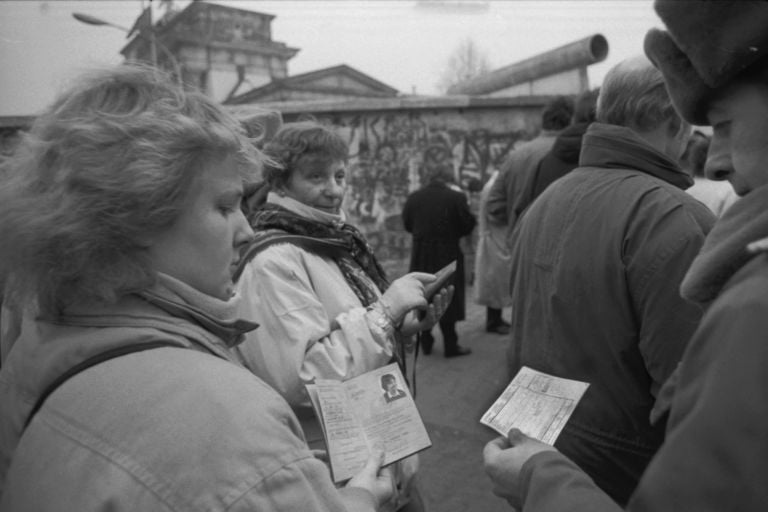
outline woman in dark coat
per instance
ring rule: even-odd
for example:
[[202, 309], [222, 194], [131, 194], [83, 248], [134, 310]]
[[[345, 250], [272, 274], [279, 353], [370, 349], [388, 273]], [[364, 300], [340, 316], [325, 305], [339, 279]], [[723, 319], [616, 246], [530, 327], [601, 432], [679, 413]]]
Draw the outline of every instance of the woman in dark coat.
[[[424, 153], [423, 176], [427, 184], [407, 197], [402, 215], [405, 229], [413, 236], [411, 254], [410, 271], [435, 272], [455, 260], [457, 264], [453, 282], [455, 288], [453, 300], [439, 322], [444, 341], [444, 357], [454, 357], [470, 354], [471, 350], [459, 345], [454, 323], [465, 319], [465, 289], [464, 258], [459, 242], [461, 238], [470, 234], [476, 225], [476, 220], [470, 211], [466, 196], [453, 188], [454, 177], [451, 151], [445, 146], [429, 146]], [[421, 344], [424, 354], [430, 354], [434, 341], [431, 331], [423, 331]]]

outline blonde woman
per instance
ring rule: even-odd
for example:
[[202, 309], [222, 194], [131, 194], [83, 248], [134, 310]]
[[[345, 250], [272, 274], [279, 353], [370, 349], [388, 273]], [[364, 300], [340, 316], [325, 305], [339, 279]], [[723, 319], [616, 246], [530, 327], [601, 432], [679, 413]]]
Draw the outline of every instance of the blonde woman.
[[0, 185], [0, 278], [15, 304], [34, 304], [39, 316], [25, 320], [0, 369], [0, 509], [4, 510], [271, 511], [294, 510], [375, 510], [392, 496], [392, 477], [376, 457], [343, 489], [336, 489], [324, 464], [314, 458], [289, 407], [279, 395], [237, 362], [230, 351], [254, 325], [238, 319], [232, 276], [241, 248], [254, 235], [240, 209], [244, 184], [254, 179], [262, 160], [236, 122], [200, 93], [186, 93], [151, 69], [127, 66], [86, 76], [41, 115], [10, 163], [8, 179]]

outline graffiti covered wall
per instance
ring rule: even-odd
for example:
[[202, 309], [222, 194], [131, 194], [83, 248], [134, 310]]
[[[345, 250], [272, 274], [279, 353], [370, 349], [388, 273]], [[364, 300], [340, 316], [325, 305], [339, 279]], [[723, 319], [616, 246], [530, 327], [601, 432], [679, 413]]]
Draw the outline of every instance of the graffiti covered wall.
[[[534, 137], [539, 132], [541, 105], [489, 108], [419, 109], [359, 112], [339, 112], [293, 115], [284, 115], [286, 122], [309, 117], [336, 126], [350, 145], [349, 187], [345, 201], [345, 209], [352, 223], [363, 231], [391, 276], [402, 275], [407, 269], [411, 243], [409, 234], [404, 231], [400, 215], [408, 194], [422, 186], [421, 155], [426, 146], [436, 144], [448, 146], [454, 154], [455, 181], [468, 193], [472, 183], [482, 185], [516, 144]], [[472, 252], [473, 243], [468, 241], [465, 252]], [[472, 204], [477, 194], [468, 194]], [[468, 269], [473, 268], [468, 260]]]
[[[351, 222], [364, 232], [390, 276], [398, 276], [407, 271], [411, 240], [403, 228], [400, 213], [408, 194], [422, 186], [421, 155], [429, 144], [442, 144], [450, 148], [453, 155], [456, 182], [467, 192], [471, 205], [475, 206], [477, 194], [470, 193], [471, 184], [482, 185], [516, 145], [532, 138], [540, 131], [540, 112], [550, 97], [543, 96], [524, 99], [475, 99], [471, 101], [482, 105], [432, 106], [423, 99], [417, 107], [367, 109], [357, 105], [320, 111], [300, 105], [287, 109], [284, 104], [261, 105], [281, 112], [286, 123], [308, 116], [336, 126], [350, 145], [349, 187], [344, 205]], [[0, 155], [10, 153], [18, 137], [18, 133], [31, 123], [32, 118], [8, 119], [7, 126], [1, 124]], [[473, 239], [466, 240], [467, 269], [472, 269]], [[366, 99], [366, 103], [405, 102], [400, 99], [374, 100]]]

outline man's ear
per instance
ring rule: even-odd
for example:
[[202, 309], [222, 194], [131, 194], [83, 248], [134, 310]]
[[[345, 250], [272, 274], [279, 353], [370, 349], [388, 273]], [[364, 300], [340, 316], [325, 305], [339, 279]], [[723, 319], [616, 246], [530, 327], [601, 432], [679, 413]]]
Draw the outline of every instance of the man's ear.
[[676, 115], [664, 121], [662, 125], [656, 130], [660, 141], [663, 145], [663, 151], [668, 157], [677, 162], [684, 152], [689, 134], [691, 125]]

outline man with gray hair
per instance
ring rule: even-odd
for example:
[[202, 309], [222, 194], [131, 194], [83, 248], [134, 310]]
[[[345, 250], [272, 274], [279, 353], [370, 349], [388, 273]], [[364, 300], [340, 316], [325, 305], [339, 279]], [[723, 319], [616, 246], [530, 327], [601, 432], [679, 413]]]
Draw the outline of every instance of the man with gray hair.
[[665, 89], [662, 75], [643, 55], [617, 64], [606, 76], [598, 96], [596, 120], [584, 135], [578, 168], [550, 185], [521, 218], [512, 243], [512, 323], [508, 359], [511, 376], [524, 365], [555, 376], [587, 382], [590, 386], [554, 446], [580, 466], [617, 503], [626, 503], [646, 466], [664, 439], [664, 422], [649, 419], [663, 383], [674, 371], [700, 318], [702, 310], [679, 297], [679, 285], [715, 220], [711, 211], [683, 191], [694, 182], [677, 164], [691, 130], [676, 112]]

